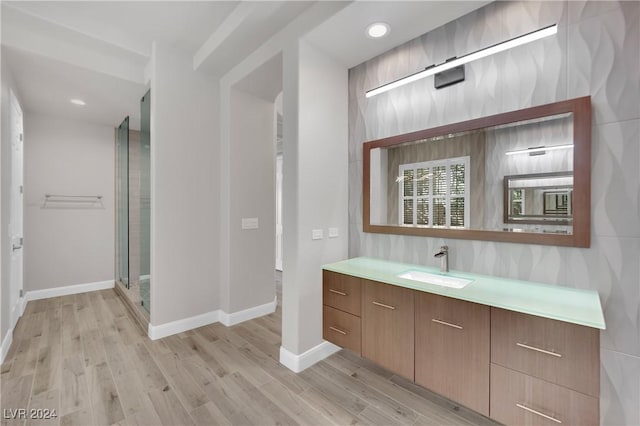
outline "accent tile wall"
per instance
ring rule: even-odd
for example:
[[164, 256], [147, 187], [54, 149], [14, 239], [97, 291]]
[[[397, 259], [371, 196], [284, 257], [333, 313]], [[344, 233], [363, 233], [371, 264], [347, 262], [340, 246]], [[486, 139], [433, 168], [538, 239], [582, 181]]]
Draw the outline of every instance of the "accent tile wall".
[[[595, 290], [599, 291], [608, 327], [601, 335], [601, 421], [609, 425], [640, 425], [640, 2], [607, 2], [577, 1], [527, 2], [495, 2], [393, 49], [350, 70], [349, 81], [349, 178], [350, 256], [371, 256], [421, 264], [437, 265], [433, 255], [444, 239], [362, 233], [362, 142], [374, 139], [530, 106], [588, 95], [592, 95], [593, 113], [592, 164], [592, 243], [589, 249], [513, 244], [449, 239], [450, 266], [454, 269]], [[463, 54], [557, 22], [558, 35], [468, 64], [466, 82], [435, 91], [431, 77], [370, 99], [364, 98], [365, 91], [456, 55]]]

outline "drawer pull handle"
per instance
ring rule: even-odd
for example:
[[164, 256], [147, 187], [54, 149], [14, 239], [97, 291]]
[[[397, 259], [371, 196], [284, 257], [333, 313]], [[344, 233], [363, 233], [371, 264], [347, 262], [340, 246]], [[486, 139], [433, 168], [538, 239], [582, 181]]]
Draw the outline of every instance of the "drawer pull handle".
[[540, 412], [530, 408], [518, 403], [515, 403], [517, 407], [542, 417], [560, 424], [562, 423], [562, 421], [553, 417]]
[[458, 329], [462, 330], [463, 328], [464, 327], [454, 324], [450, 323], [440, 320], [433, 318], [432, 321], [433, 322], [447, 326]]
[[394, 310], [397, 309], [393, 306], [378, 302], [375, 301], [371, 302], [375, 305], [386, 308], [387, 309]]
[[562, 357], [562, 354], [554, 352], [549, 351], [531, 346], [521, 343], [517, 342], [516, 345], [523, 348], [535, 351], [542, 353], [560, 358]]
[[344, 292], [339, 291], [334, 289], [329, 289], [329, 293], [330, 292], [343, 296], [347, 296], [348, 294]]
[[329, 328], [334, 331], [344, 335], [347, 335], [348, 333], [342, 330], [332, 326], [329, 327]]

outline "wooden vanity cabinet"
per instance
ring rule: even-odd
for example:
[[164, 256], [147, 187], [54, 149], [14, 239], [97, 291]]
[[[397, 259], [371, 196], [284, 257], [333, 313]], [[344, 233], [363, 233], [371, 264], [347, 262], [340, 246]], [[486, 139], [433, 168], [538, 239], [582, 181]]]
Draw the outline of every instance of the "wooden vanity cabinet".
[[484, 415], [489, 416], [490, 349], [490, 308], [487, 306], [423, 292], [415, 292], [415, 382]]
[[362, 319], [362, 356], [371, 360], [393, 372], [410, 379], [414, 380], [414, 294], [413, 290], [366, 280], [363, 280]]
[[503, 309], [324, 270], [323, 275], [323, 337], [431, 390], [506, 425], [595, 425], [599, 423], [600, 360], [599, 329]]

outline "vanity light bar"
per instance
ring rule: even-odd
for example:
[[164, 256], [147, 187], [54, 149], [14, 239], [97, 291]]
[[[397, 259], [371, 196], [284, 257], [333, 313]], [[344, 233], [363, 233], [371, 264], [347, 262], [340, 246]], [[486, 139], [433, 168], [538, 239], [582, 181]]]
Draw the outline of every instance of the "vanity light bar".
[[437, 65], [432, 65], [423, 70], [366, 92], [366, 97], [368, 98], [388, 91], [404, 85], [451, 69], [470, 62], [479, 59], [537, 40], [557, 33], [557, 23], [543, 28], [511, 39], [465, 55], [460, 57], [456, 57]]
[[546, 146], [525, 149], [513, 151], [509, 151], [504, 154], [508, 155], [526, 154], [537, 153], [544, 153], [547, 151], [557, 150], [564, 149], [571, 149], [575, 146], [572, 144], [568, 144], [564, 145], [559, 145], [544, 147]]

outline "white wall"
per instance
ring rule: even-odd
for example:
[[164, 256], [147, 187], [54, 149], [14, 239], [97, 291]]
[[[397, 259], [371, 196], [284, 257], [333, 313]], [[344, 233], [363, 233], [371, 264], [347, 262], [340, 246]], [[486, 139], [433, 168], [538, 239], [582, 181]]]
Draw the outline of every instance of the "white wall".
[[[61, 119], [26, 112], [24, 120], [25, 207], [24, 214], [24, 287], [26, 291], [40, 290], [64, 286], [114, 280], [114, 129], [111, 127]], [[43, 209], [44, 194], [81, 195], [102, 195], [102, 205], [93, 209], [80, 204], [50, 203]]]
[[[284, 231], [282, 348], [297, 356], [322, 343], [322, 264], [345, 259], [348, 251], [348, 114], [347, 69], [304, 40], [284, 51], [284, 178]], [[323, 229], [324, 240], [311, 240], [312, 229]], [[328, 227], [338, 227], [339, 238], [328, 238]]]
[[199, 72], [194, 72], [192, 58], [163, 45], [154, 43], [151, 72], [151, 325], [156, 326], [210, 312], [219, 308], [219, 195], [218, 88], [216, 80]]
[[[220, 140], [221, 146], [219, 165], [222, 185], [221, 190], [220, 250], [221, 260], [220, 270], [221, 300], [223, 305], [230, 300], [231, 262], [227, 248], [231, 245], [230, 224], [234, 224], [231, 218], [231, 172], [230, 168], [231, 148], [231, 88], [275, 56], [283, 54], [283, 92], [284, 140], [290, 145], [284, 148], [285, 182], [283, 206], [284, 256], [283, 285], [283, 345], [290, 354], [299, 354], [301, 334], [310, 333], [309, 340], [312, 346], [322, 342], [321, 333], [321, 304], [320, 289], [321, 265], [325, 256], [318, 256], [316, 247], [340, 247], [328, 250], [331, 260], [345, 258], [347, 251], [347, 164], [345, 159], [347, 139], [347, 69], [339, 69], [340, 78], [336, 79], [334, 70], [326, 64], [321, 68], [328, 73], [318, 72], [319, 81], [312, 83], [324, 89], [331, 87], [328, 93], [318, 90], [316, 96], [335, 100], [335, 92], [341, 100], [326, 111], [327, 105], [323, 101], [317, 104], [319, 124], [309, 129], [311, 133], [318, 132], [312, 143], [318, 143], [317, 149], [333, 151], [336, 143], [343, 148], [328, 162], [320, 155], [321, 163], [310, 169], [315, 172], [320, 165], [332, 175], [324, 181], [338, 191], [330, 198], [320, 198], [316, 195], [309, 195], [311, 211], [318, 206], [319, 214], [333, 208], [344, 221], [335, 221], [341, 232], [339, 240], [323, 241], [313, 247], [301, 246], [297, 242], [299, 232], [298, 221], [298, 93], [299, 57], [298, 38], [344, 7], [347, 3], [333, 2], [317, 2], [221, 78]], [[298, 260], [308, 262], [307, 258], [313, 258], [310, 271], [315, 274], [310, 282], [300, 271], [307, 271], [307, 266], [298, 267]], [[304, 312], [309, 297], [315, 298], [312, 311]], [[313, 106], [318, 100], [306, 98], [305, 103]], [[310, 238], [311, 228], [305, 227], [304, 236]], [[323, 220], [333, 222], [328, 214]]]
[[[275, 108], [274, 102], [269, 102], [240, 90], [232, 89], [231, 94], [230, 194], [231, 198], [230, 215], [230, 280], [228, 305], [223, 302], [223, 309], [230, 313], [265, 304], [273, 301], [275, 296], [274, 262], [275, 256]], [[259, 218], [259, 229], [241, 229], [241, 218]]]
[[11, 102], [10, 91], [13, 91], [22, 106], [11, 72], [5, 59], [1, 64], [1, 134], [0, 161], [1, 184], [0, 189], [0, 272], [1, 285], [0, 294], [0, 337], [2, 343], [10, 329], [10, 317], [11, 309], [17, 301], [9, 299], [10, 285], [10, 270], [11, 244], [9, 232], [9, 226], [11, 207], [10, 201], [11, 195], [10, 187], [12, 174], [11, 159], [11, 147], [10, 108]]

